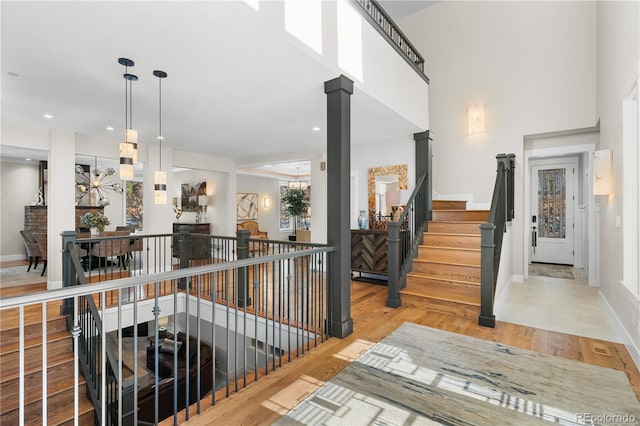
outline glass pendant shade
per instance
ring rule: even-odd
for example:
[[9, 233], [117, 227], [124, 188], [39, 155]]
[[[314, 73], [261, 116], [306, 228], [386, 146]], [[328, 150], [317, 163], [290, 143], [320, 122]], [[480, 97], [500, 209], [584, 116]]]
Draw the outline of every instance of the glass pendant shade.
[[126, 131], [125, 138], [125, 142], [129, 143], [132, 147], [132, 154], [133, 164], [137, 164], [138, 151], [137, 149], [138, 135], [137, 131], [132, 129], [127, 129]]
[[162, 171], [155, 171], [154, 176], [154, 196], [155, 204], [163, 204], [163, 205], [167, 203], [166, 188], [167, 177], [166, 172]]
[[129, 180], [133, 179], [133, 147], [131, 143], [125, 142], [120, 143], [119, 147], [120, 167], [120, 180]]

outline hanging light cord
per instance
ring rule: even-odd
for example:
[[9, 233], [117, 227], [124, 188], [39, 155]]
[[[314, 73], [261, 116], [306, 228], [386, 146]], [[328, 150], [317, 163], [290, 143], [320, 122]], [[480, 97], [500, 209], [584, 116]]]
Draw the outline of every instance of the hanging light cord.
[[162, 78], [158, 78], [159, 84], [159, 138], [159, 155], [160, 171], [162, 171], [162, 139], [163, 141], [162, 132], [162, 93], [161, 84]]

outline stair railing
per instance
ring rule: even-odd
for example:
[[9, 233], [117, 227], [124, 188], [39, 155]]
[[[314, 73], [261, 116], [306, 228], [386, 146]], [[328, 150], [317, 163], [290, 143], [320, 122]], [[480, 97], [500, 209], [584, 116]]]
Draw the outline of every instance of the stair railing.
[[412, 260], [416, 255], [418, 247], [422, 242], [423, 235], [427, 222], [428, 214], [426, 204], [423, 199], [426, 193], [425, 188], [427, 184], [427, 173], [425, 172], [419, 179], [416, 186], [397, 221], [388, 221], [388, 295], [386, 307], [400, 307], [400, 290], [406, 286], [406, 275], [412, 270]]
[[[102, 333], [102, 318], [92, 296], [79, 296], [78, 301], [78, 318], [79, 334], [78, 338], [79, 354], [78, 358], [80, 367], [86, 382], [87, 395], [97, 411], [106, 406], [108, 412], [103, 413], [109, 425], [117, 424], [117, 413], [122, 413], [122, 395], [115, 391], [121, 387], [117, 384], [122, 381], [121, 363], [118, 362], [111, 346]], [[72, 272], [76, 277], [76, 285], [86, 285], [87, 281], [78, 254], [78, 246], [72, 242], [68, 242], [67, 247], [71, 257]], [[106, 357], [107, 363], [100, 362], [103, 356], [103, 352]], [[94, 417], [100, 422], [100, 415]], [[102, 404], [102, 400], [106, 400], [106, 404]], [[115, 412], [115, 404], [119, 406]], [[101, 306], [107, 305], [102, 301]]]
[[403, 33], [397, 25], [376, 0], [357, 0], [354, 2], [360, 6], [359, 10], [365, 18], [418, 74], [425, 82], [429, 83], [429, 79], [424, 73], [424, 59], [415, 47]]
[[495, 327], [494, 302], [500, 261], [503, 236], [506, 231], [506, 225], [514, 216], [514, 180], [515, 154], [500, 154], [496, 156], [497, 162], [497, 173], [488, 222], [480, 225], [481, 235], [481, 310], [479, 318], [479, 325], [487, 327]]

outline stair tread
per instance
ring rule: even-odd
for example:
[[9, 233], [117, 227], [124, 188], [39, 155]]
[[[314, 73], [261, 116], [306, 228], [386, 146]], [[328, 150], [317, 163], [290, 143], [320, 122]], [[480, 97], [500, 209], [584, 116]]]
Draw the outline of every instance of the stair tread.
[[460, 300], [459, 298], [440, 296], [434, 296], [426, 293], [422, 291], [419, 288], [415, 289], [408, 288], [408, 287], [400, 291], [400, 295], [411, 295], [424, 298], [431, 299], [439, 300], [456, 303], [478, 307], [480, 307], [480, 301], [464, 300]]
[[[1, 312], [0, 318], [0, 333], [18, 328], [19, 324], [19, 313], [18, 308], [11, 308]], [[42, 318], [41, 314], [42, 310], [41, 304], [35, 304], [24, 307], [24, 326], [38, 324], [42, 322]], [[47, 303], [47, 321], [63, 318], [65, 317], [60, 312], [61, 301], [52, 301]]]
[[[438, 246], [426, 245], [419, 245], [420, 248], [441, 249], [439, 250], [459, 250], [476, 252], [480, 252], [482, 250], [479, 248], [475, 249], [477, 248], [459, 247]], [[444, 262], [447, 263], [449, 262]]]
[[[19, 384], [16, 382], [10, 385], [4, 384], [3, 389], [0, 406], [0, 414], [3, 414], [16, 408], [19, 403]], [[69, 388], [73, 388], [75, 377], [70, 374], [65, 376], [59, 376], [52, 380], [48, 380], [48, 390], [47, 394], [49, 399], [53, 396], [63, 392]], [[40, 379], [35, 386], [25, 386], [25, 405], [27, 405], [42, 400], [42, 394], [41, 387], [42, 381]], [[86, 381], [82, 375], [78, 376], [78, 386], [84, 386]], [[69, 371], [73, 372], [72, 365]]]
[[[51, 355], [50, 353], [48, 356], [47, 363], [47, 367], [51, 367], [57, 365], [63, 364], [73, 360], [73, 352], [67, 351], [60, 353]], [[29, 360], [25, 360], [25, 375], [31, 374], [38, 371], [42, 370], [41, 356], [39, 359], [30, 363]], [[18, 377], [20, 372], [16, 371], [6, 376], [4, 371], [0, 376], [0, 384], [5, 383]]]
[[480, 234], [459, 233], [447, 232], [438, 232], [426, 231], [425, 234], [428, 234], [434, 236], [460, 236], [469, 237], [480, 238]]
[[429, 223], [433, 223], [436, 222], [440, 224], [444, 223], [447, 224], [478, 224], [487, 223], [483, 221], [475, 221], [447, 220], [438, 220], [437, 219], [429, 221]]
[[[53, 342], [67, 338], [71, 337], [69, 332], [65, 330], [66, 331], [61, 331], [47, 334], [47, 343]], [[0, 345], [0, 355], [3, 355], [19, 351], [19, 342], [4, 345]], [[41, 336], [33, 338], [25, 339], [24, 344], [25, 349], [40, 346], [42, 345], [42, 340]]]
[[[48, 416], [47, 420], [49, 424], [60, 424], [74, 420], [74, 406], [73, 389], [68, 389], [64, 391], [54, 395], [47, 400], [48, 412]], [[38, 424], [42, 421], [41, 416], [42, 414], [41, 409], [35, 409], [38, 407], [33, 407], [25, 413], [25, 424]], [[79, 392], [78, 409], [78, 414], [81, 415], [92, 412], [94, 408], [84, 395], [84, 392]], [[2, 418], [0, 418], [0, 423], [12, 424], [17, 419], [18, 413], [18, 409], [14, 409], [2, 414]], [[39, 400], [30, 404], [40, 404]]]
[[467, 267], [479, 268], [482, 266], [474, 264], [458, 263], [456, 263], [443, 261], [431, 260], [416, 258], [412, 260], [415, 262], [430, 263], [442, 265], [462, 266]]
[[478, 286], [480, 286], [480, 281], [475, 281], [467, 280], [459, 278], [452, 278], [421, 272], [412, 272], [407, 274], [408, 277], [424, 278], [438, 281], [443, 282], [448, 282]]

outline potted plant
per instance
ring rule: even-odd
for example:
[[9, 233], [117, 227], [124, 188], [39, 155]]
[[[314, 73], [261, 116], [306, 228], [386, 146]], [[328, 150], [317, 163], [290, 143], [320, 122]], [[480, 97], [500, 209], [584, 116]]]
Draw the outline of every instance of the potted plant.
[[106, 226], [110, 224], [109, 219], [103, 214], [98, 212], [92, 213], [89, 212], [84, 214], [81, 218], [81, 223], [82, 225], [91, 229], [91, 234], [95, 235], [103, 232]]
[[294, 222], [293, 236], [289, 239], [295, 242], [295, 236], [297, 229], [297, 224], [299, 217], [303, 215], [307, 210], [309, 203], [309, 201], [304, 191], [300, 189], [290, 188], [283, 197], [282, 199], [285, 204], [285, 208], [284, 210], [286, 214], [293, 218]]

